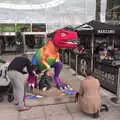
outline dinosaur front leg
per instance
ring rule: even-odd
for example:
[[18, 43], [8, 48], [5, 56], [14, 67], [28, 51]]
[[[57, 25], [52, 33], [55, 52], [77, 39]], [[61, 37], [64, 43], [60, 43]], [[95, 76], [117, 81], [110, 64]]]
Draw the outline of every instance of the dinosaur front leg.
[[63, 67], [63, 63], [60, 61], [61, 62], [56, 62], [53, 67], [54, 67], [54, 71], [55, 75], [54, 73], [54, 79], [58, 88], [60, 89], [60, 88], [64, 89], [67, 88], [67, 84], [65, 84], [61, 81], [60, 77], [60, 73]]

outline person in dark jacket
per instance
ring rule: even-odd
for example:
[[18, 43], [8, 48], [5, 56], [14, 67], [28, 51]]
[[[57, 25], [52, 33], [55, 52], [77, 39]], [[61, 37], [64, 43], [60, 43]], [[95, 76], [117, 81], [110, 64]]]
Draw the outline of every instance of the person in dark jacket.
[[53, 81], [52, 74], [50, 71], [46, 70], [43, 75], [42, 75], [40, 80], [39, 83], [39, 90], [46, 91], [44, 90], [49, 90], [52, 86]]
[[[24, 99], [25, 95], [25, 79], [24, 74], [27, 73], [30, 75], [32, 73], [33, 67], [30, 61], [27, 57], [27, 56], [24, 55], [24, 56], [15, 57], [11, 62], [8, 67], [8, 76], [10, 79], [13, 86], [14, 99], [14, 103], [19, 105], [19, 106], [18, 110], [21, 111], [28, 110], [31, 108], [26, 106], [25, 105]], [[24, 71], [24, 68], [27, 68], [27, 71]], [[26, 79], [27, 81], [27, 78]]]

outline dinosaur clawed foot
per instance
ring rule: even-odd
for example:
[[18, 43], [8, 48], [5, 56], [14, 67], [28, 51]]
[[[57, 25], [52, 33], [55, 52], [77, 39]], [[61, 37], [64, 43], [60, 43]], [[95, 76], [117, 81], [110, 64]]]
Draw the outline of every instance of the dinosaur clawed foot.
[[69, 87], [69, 85], [65, 84], [59, 84], [61, 85], [57, 84], [57, 88], [61, 90], [68, 89]]

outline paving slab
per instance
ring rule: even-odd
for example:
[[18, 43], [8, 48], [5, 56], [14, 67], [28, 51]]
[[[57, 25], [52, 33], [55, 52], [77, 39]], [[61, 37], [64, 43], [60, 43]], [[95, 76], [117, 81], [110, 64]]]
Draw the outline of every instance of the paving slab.
[[64, 114], [62, 115], [49, 116], [47, 119], [48, 120], [73, 120], [71, 116], [68, 114]]
[[12, 104], [9, 103], [5, 101], [5, 102], [0, 103], [0, 120], [11, 120], [9, 119], [14, 120], [18, 120], [19, 116], [19, 114], [16, 110], [16, 107]]
[[[30, 100], [25, 102], [29, 105], [34, 106], [30, 111], [18, 112], [15, 110], [17, 109], [12, 103], [8, 103], [8, 102], [6, 99], [4, 102], [0, 103], [0, 120], [92, 120], [94, 119], [90, 117], [81, 112], [80, 111], [78, 105], [74, 103], [74, 95], [70, 96], [59, 96], [59, 94], [55, 95], [54, 96], [52, 92], [46, 94], [49, 94], [49, 97], [45, 97], [35, 100]], [[115, 97], [115, 95], [101, 88], [101, 92], [102, 102], [103, 103], [107, 104], [109, 107], [109, 111], [107, 112], [101, 112], [100, 114], [100, 118], [93, 120], [120, 120], [120, 103], [116, 104], [110, 101], [112, 100], [109, 100], [113, 97]], [[61, 78], [62, 78], [64, 82], [68, 83], [73, 89], [78, 90], [80, 85], [80, 81], [84, 79], [85, 78], [79, 75], [74, 75], [75, 71], [71, 69], [70, 68], [69, 66], [65, 65], [64, 64], [64, 68], [61, 73]], [[12, 59], [11, 57], [4, 57], [5, 59], [9, 60], [9, 58]]]
[[40, 99], [26, 100], [26, 105], [34, 107], [40, 106], [51, 105], [62, 104], [74, 102], [74, 95], [69, 95], [67, 96], [61, 96], [47, 97], [40, 98]]
[[65, 104], [60, 105], [59, 103], [59, 105], [45, 106], [45, 111], [48, 118], [48, 116], [52, 116], [61, 115], [61, 116], [67, 114], [68, 114], [68, 112], [66, 108]]
[[40, 119], [41, 120], [45, 120], [45, 116], [44, 107], [41, 106], [41, 107], [32, 108], [32, 109], [28, 111], [20, 112], [20, 120], [35, 120]]

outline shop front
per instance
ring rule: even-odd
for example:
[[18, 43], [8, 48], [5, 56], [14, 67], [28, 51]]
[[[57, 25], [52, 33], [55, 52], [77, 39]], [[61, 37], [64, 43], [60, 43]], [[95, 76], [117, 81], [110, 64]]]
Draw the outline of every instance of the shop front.
[[11, 33], [1, 33], [0, 36], [0, 54], [4, 53], [15, 52], [16, 50], [16, 37], [14, 33], [9, 34]]
[[[70, 61], [72, 61], [72, 68], [75, 68], [76, 72], [82, 75], [86, 70], [88, 70], [92, 71], [95, 77], [99, 79], [102, 87], [113, 93], [117, 96], [117, 99], [119, 99], [119, 91], [120, 85], [119, 87], [119, 82], [120, 76], [119, 78], [120, 72], [119, 73], [120, 63], [120, 27], [116, 25], [111, 25], [103, 23], [101, 23], [97, 21], [92, 21], [77, 27], [74, 30], [78, 32], [79, 38], [79, 42], [80, 44], [77, 50], [72, 50], [68, 52], [70, 52], [72, 56], [69, 57]], [[77, 61], [77, 63], [73, 64], [73, 62]], [[85, 50], [84, 51], [82, 50], [81, 52], [81, 48]], [[74, 58], [73, 56], [74, 54]]]
[[26, 53], [30, 53], [35, 51], [33, 50], [40, 48], [45, 44], [46, 38], [46, 33], [42, 32], [44, 33], [32, 32], [33, 33], [30, 32], [28, 33], [23, 33], [24, 48], [24, 52]]
[[9, 53], [13, 52], [14, 53], [18, 53], [29, 52], [33, 51], [37, 48], [39, 48], [45, 43], [46, 37], [46, 24], [44, 23], [4, 23], [2, 24], [1, 22], [0, 27], [0, 54]]

